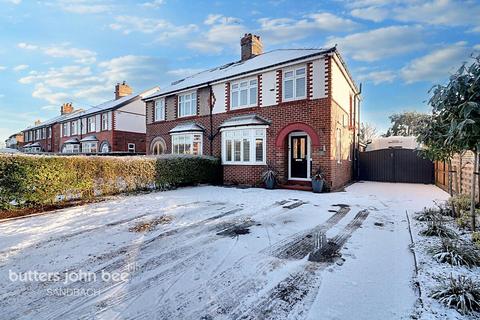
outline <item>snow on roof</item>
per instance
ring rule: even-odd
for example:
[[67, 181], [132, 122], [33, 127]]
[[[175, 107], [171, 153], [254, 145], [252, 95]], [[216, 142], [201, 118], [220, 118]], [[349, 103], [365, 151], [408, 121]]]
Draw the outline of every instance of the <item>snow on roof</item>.
[[198, 131], [205, 131], [205, 128], [201, 125], [194, 122], [188, 122], [186, 123], [182, 123], [178, 125], [169, 131], [169, 133], [187, 132]]
[[30, 147], [41, 147], [41, 145], [37, 142], [34, 143], [29, 146]]
[[189, 88], [198, 86], [223, 79], [232, 77], [281, 64], [313, 56], [325, 54], [334, 51], [335, 47], [327, 49], [281, 49], [270, 51], [254, 57], [245, 61], [239, 61], [226, 64], [222, 66], [207, 70], [174, 82], [169, 86], [167, 86], [155, 93], [143, 98], [146, 100], [159, 96]]
[[89, 135], [91, 136], [87, 136], [80, 140], [80, 142], [98, 141], [98, 140], [95, 135]]
[[43, 127], [45, 126], [59, 122], [65, 119], [74, 115], [78, 115], [81, 111], [82, 113], [83, 109], [77, 109], [79, 110], [75, 110], [71, 113], [60, 115], [40, 123], [40, 124], [32, 126], [27, 127], [24, 131], [30, 130]]
[[67, 140], [63, 143], [66, 144], [78, 144], [79, 142], [80, 141], [76, 138], [72, 138]]
[[230, 127], [240, 126], [253, 125], [267, 125], [271, 122], [255, 114], [251, 114], [253, 115], [245, 115], [241, 116], [233, 117], [223, 122], [220, 126], [221, 128]]

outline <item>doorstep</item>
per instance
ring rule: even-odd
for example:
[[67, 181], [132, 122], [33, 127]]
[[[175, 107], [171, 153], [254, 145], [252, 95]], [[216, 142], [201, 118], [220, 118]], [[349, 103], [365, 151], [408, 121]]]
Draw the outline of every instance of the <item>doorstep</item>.
[[288, 180], [286, 183], [282, 184], [279, 185], [279, 188], [284, 189], [296, 190], [305, 191], [312, 191], [311, 181], [293, 180]]

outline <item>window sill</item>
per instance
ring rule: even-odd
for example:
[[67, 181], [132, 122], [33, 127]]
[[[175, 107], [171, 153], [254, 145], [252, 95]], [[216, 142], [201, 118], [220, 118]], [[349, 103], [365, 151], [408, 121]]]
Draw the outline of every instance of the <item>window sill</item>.
[[267, 165], [266, 162], [258, 162], [254, 163], [246, 162], [222, 162], [222, 165], [227, 166], [231, 166], [229, 165], [236, 166], [265, 166]]

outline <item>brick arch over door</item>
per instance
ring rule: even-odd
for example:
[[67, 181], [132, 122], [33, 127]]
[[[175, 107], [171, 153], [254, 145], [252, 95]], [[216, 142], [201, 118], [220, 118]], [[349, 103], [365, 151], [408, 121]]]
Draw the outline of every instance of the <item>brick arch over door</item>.
[[320, 140], [317, 133], [316, 132], [312, 127], [304, 123], [291, 123], [283, 128], [278, 134], [277, 136], [275, 145], [279, 148], [283, 148], [285, 143], [286, 138], [289, 133], [296, 131], [302, 131], [306, 132], [309, 136], [311, 140], [312, 147], [316, 147], [320, 146]]

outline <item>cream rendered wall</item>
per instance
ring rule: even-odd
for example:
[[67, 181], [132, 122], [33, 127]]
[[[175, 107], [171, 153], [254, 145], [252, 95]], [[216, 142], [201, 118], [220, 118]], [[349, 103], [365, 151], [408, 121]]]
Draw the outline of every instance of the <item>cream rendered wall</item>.
[[212, 86], [213, 93], [215, 97], [215, 104], [212, 113], [215, 114], [221, 113], [226, 111], [225, 100], [225, 83], [220, 83], [222, 84], [216, 84]]
[[262, 106], [268, 106], [275, 105], [276, 103], [276, 71], [270, 71], [262, 74]]
[[327, 96], [325, 88], [325, 60], [326, 59], [322, 58], [313, 61], [313, 99], [325, 98]]
[[334, 57], [332, 57], [331, 69], [332, 75], [332, 98], [336, 101], [338, 105], [348, 113], [350, 109], [350, 96], [352, 96], [352, 104], [353, 100], [354, 93], [348, 81], [343, 74], [341, 70], [335, 61], [333, 61]]
[[122, 131], [141, 133], [146, 133], [146, 129], [145, 104], [141, 99], [138, 99], [114, 111], [115, 113], [115, 130]]

